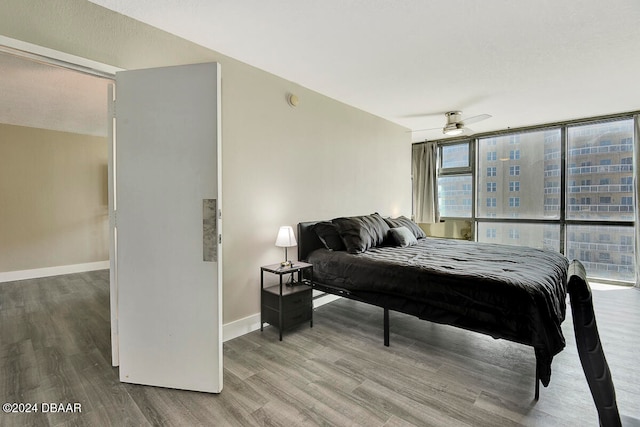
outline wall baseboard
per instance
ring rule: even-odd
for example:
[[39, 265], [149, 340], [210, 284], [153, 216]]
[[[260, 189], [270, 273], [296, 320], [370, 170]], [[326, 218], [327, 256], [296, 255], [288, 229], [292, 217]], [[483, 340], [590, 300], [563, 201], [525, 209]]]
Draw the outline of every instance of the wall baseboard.
[[60, 275], [78, 273], [106, 269], [110, 269], [110, 264], [108, 260], [102, 261], [87, 263], [43, 268], [26, 270], [4, 272], [0, 272], [0, 283], [47, 277]]
[[[223, 342], [239, 337], [243, 335], [260, 329], [260, 313], [255, 314], [223, 325]], [[316, 308], [341, 298], [340, 296], [326, 294], [322, 296], [314, 298], [313, 302], [314, 308]]]

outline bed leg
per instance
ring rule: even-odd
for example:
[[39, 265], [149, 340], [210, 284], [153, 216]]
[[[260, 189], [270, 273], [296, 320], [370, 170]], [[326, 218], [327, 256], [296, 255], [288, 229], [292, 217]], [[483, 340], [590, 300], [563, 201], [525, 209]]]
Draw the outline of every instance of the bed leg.
[[388, 347], [389, 345], [389, 309], [385, 308], [384, 309], [384, 345]]
[[538, 367], [536, 362], [535, 386], [535, 400], [537, 401], [539, 400], [540, 386], [540, 380]]

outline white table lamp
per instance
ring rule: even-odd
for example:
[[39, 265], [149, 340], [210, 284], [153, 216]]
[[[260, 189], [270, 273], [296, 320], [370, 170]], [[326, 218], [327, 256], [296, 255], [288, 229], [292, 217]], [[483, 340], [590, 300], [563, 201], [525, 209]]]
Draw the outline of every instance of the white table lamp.
[[275, 245], [278, 247], [284, 247], [285, 251], [285, 261], [281, 262], [281, 266], [286, 267], [290, 266], [292, 264], [288, 259], [287, 248], [290, 247], [296, 246], [297, 244], [294, 232], [292, 226], [281, 226], [278, 233]]

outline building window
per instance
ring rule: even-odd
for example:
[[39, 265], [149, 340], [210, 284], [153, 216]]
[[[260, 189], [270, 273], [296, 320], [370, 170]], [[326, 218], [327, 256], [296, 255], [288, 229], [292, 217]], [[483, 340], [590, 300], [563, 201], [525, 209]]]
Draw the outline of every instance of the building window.
[[520, 205], [520, 197], [509, 197], [509, 207], [519, 207]]
[[497, 207], [497, 199], [495, 198], [487, 198], [486, 201], [486, 206], [489, 207]]
[[520, 238], [520, 234], [518, 229], [509, 229], [509, 238], [512, 239], [518, 239]]
[[497, 183], [495, 182], [488, 182], [487, 185], [487, 192], [496, 192], [497, 190]]
[[509, 160], [519, 160], [520, 158], [520, 150], [510, 150]]
[[516, 192], [520, 191], [520, 181], [510, 181], [509, 184], [509, 191], [512, 192]]
[[497, 230], [494, 228], [487, 228], [486, 231], [486, 237], [490, 239], [495, 239], [497, 235]]
[[510, 176], [519, 176], [520, 174], [520, 166], [516, 165], [517, 166], [510, 166], [509, 168]]
[[627, 196], [622, 196], [621, 199], [621, 205], [626, 206], [631, 206], [633, 203], [633, 197]]
[[611, 196], [600, 196], [599, 199], [599, 203], [602, 204], [611, 204], [612, 200]]
[[620, 236], [620, 241], [621, 245], [627, 245], [629, 246], [634, 244], [634, 240], [633, 236], [627, 236], [624, 235]]
[[491, 151], [487, 152], [487, 160], [489, 161], [493, 161], [497, 160], [497, 152], [495, 151]]
[[495, 177], [497, 174], [497, 168], [495, 167], [488, 167], [487, 170], [487, 177]]

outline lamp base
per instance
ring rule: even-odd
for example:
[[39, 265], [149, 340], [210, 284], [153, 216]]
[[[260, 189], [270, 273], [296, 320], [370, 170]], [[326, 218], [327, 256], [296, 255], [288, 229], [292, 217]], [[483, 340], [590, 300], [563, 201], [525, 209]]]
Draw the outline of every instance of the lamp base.
[[290, 267], [292, 265], [291, 261], [284, 261], [280, 263], [281, 267]]

